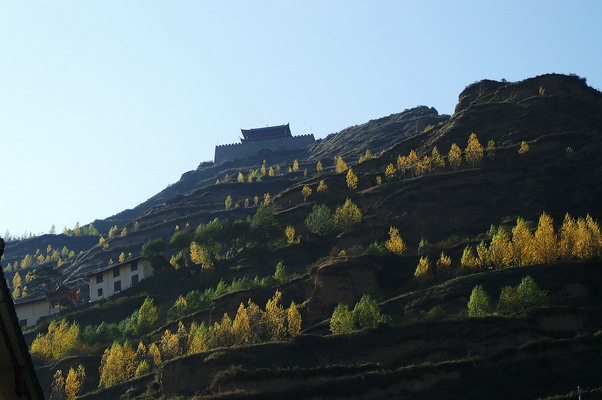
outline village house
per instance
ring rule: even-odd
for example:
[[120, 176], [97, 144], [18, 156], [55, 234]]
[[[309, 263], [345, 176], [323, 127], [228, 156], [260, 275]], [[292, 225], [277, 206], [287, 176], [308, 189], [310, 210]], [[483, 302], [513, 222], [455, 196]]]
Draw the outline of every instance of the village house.
[[152, 276], [154, 271], [150, 261], [143, 257], [137, 257], [120, 263], [109, 265], [95, 271], [87, 276], [90, 290], [90, 302], [96, 301], [113, 296], [113, 295], [136, 285], [141, 281]]
[[60, 284], [54, 290], [41, 294], [36, 294], [15, 300], [15, 308], [18, 318], [20, 327], [29, 326], [33, 326], [38, 322], [40, 318], [55, 314], [64, 309], [75, 306], [79, 297], [79, 289], [74, 289], [69, 287], [64, 284]]

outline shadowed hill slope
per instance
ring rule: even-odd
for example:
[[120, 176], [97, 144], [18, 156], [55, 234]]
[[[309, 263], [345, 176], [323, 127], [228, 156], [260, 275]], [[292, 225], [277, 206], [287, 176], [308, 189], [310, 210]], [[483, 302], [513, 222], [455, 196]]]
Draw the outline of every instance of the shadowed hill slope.
[[[255, 182], [213, 182], [224, 176], [261, 167], [261, 159], [246, 169], [233, 165], [217, 172], [201, 186], [161, 200], [126, 224], [128, 235], [109, 238], [107, 247], [97, 245], [79, 256], [69, 268], [74, 278], [124, 251], [136, 252], [149, 239], [169, 240], [177, 227], [190, 226], [190, 230], [215, 218], [234, 220], [252, 216], [258, 208], [244, 205], [244, 200], [271, 193], [270, 209], [281, 227], [293, 226], [301, 239], [285, 244], [283, 234], [279, 243], [246, 242], [216, 261], [215, 270], [192, 274], [188, 270], [169, 271], [137, 287], [136, 300], [110, 301], [102, 306], [103, 313], [124, 314], [133, 310], [147, 293], [161, 301], [162, 312], [192, 288], [203, 291], [220, 280], [269, 278], [264, 285], [254, 284], [221, 294], [185, 316], [165, 320], [141, 338], [147, 345], [160, 342], [166, 328], [174, 333], [181, 322], [185, 330], [193, 323], [215, 324], [226, 312], [232, 319], [241, 303], [251, 299], [262, 306], [279, 289], [283, 304], [297, 303], [305, 333], [289, 341], [209, 350], [166, 360], [148, 375], [85, 396], [85, 398], [191, 398], [238, 399], [298, 397], [375, 399], [380, 398], [538, 398], [568, 393], [579, 384], [591, 388], [602, 384], [595, 372], [600, 366], [601, 296], [600, 260], [570, 261], [475, 272], [460, 262], [465, 245], [489, 244], [493, 235], [486, 233], [491, 224], [510, 228], [519, 216], [535, 222], [544, 210], [554, 218], [557, 227], [567, 211], [576, 217], [602, 218], [602, 95], [577, 77], [550, 74], [515, 83], [484, 81], [469, 86], [461, 93], [455, 113], [450, 119], [424, 107], [351, 128], [314, 146], [315, 154], [331, 155], [346, 142], [357, 151], [347, 159], [359, 179], [357, 188], [348, 187], [346, 173], [314, 172], [315, 159], [300, 159], [299, 171], [264, 177]], [[472, 288], [482, 284], [495, 302], [504, 286], [517, 286], [526, 275], [533, 276], [548, 294], [547, 304], [510, 315], [496, 312], [483, 318], [468, 318], [465, 310]], [[420, 174], [416, 169], [385, 175], [386, 167], [414, 150], [421, 161], [437, 146], [445, 157], [453, 142], [465, 149], [470, 133], [475, 132], [483, 145], [495, 140], [495, 148], [474, 164], [462, 159], [461, 165], [433, 167]], [[328, 335], [329, 319], [338, 303], [352, 305], [369, 292], [391, 318], [389, 325], [342, 335]], [[304, 221], [315, 205], [325, 205], [332, 213], [349, 198], [361, 208], [362, 222], [319, 236], [310, 232]], [[420, 257], [436, 260], [443, 251], [451, 257], [453, 273], [445, 276], [436, 272], [431, 280], [422, 283], [413, 277]], [[398, 137], [377, 157], [356, 164], [350, 161], [378, 141], [381, 133]], [[396, 226], [409, 247], [403, 255], [392, 254], [382, 247], [391, 226]], [[92, 322], [95, 309], [89, 306], [72, 315], [73, 320]], [[282, 259], [290, 276], [285, 281], [274, 280], [274, 266]], [[234, 203], [227, 210], [223, 201], [231, 195]], [[51, 377], [54, 366], [46, 365], [44, 376]], [[305, 186], [313, 190], [305, 199], [301, 191]], [[321, 180], [329, 189], [317, 192]], [[168, 248], [163, 254], [168, 258], [176, 251]], [[522, 140], [530, 148], [519, 153]], [[364, 140], [353, 142], [353, 135], [363, 135]], [[428, 129], [418, 127], [433, 118]]]
[[449, 116], [445, 115], [439, 115], [436, 109], [421, 106], [396, 114], [370, 121], [366, 123], [347, 128], [335, 134], [331, 134], [324, 139], [317, 142], [309, 147], [309, 160], [329, 160], [336, 156], [341, 156], [346, 159], [357, 160], [368, 148], [375, 154], [386, 149], [395, 143], [423, 131], [429, 125], [435, 126], [448, 120]]
[[[321, 160], [326, 163], [331, 163], [334, 156], [342, 156], [351, 160], [357, 159], [367, 149], [371, 149], [375, 154], [389, 147], [405, 137], [415, 134], [423, 130], [429, 124], [435, 125], [446, 120], [448, 116], [439, 114], [434, 108], [421, 106], [343, 130], [300, 150], [269, 154], [264, 156], [269, 164], [290, 162], [295, 159]], [[134, 208], [122, 212], [103, 220], [97, 220], [93, 223], [102, 231], [106, 231], [115, 224], [121, 226], [143, 215], [154, 207], [178, 196], [185, 195], [198, 188], [212, 184], [225, 175], [243, 171], [260, 166], [263, 159], [258, 157], [246, 160], [230, 161], [216, 165], [210, 162], [202, 162], [196, 170], [185, 172], [178, 182], [173, 183], [165, 189]]]

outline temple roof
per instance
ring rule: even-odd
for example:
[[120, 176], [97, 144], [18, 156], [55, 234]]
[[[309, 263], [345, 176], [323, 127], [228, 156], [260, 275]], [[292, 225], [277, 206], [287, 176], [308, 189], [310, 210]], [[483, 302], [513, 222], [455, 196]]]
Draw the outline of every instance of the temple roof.
[[272, 139], [273, 138], [289, 137], [292, 136], [289, 124], [274, 126], [270, 127], [250, 129], [241, 129], [244, 139], [241, 138], [242, 142], [256, 140]]
[[67, 296], [71, 298], [76, 302], [79, 297], [80, 289], [70, 287], [63, 283], [57, 285], [55, 289], [50, 291], [45, 291], [45, 296], [50, 300], [53, 298], [58, 298]]

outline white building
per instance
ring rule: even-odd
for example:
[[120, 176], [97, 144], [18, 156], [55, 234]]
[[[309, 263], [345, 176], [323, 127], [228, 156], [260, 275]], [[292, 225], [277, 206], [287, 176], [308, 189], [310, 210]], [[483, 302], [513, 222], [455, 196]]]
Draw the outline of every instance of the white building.
[[21, 327], [28, 326], [34, 326], [41, 317], [48, 316], [59, 312], [60, 308], [51, 308], [51, 305], [46, 296], [34, 296], [31, 298], [26, 298], [14, 300], [15, 306], [15, 310]]
[[141, 281], [152, 276], [154, 272], [150, 261], [142, 257], [138, 257], [121, 263], [107, 266], [87, 276], [90, 289], [90, 301], [96, 301], [113, 296], [113, 295], [136, 285]]
[[20, 326], [34, 326], [40, 318], [58, 313], [60, 311], [74, 306], [79, 298], [79, 290], [70, 288], [64, 284], [59, 284], [55, 289], [42, 295], [36, 294], [15, 300], [14, 303]]

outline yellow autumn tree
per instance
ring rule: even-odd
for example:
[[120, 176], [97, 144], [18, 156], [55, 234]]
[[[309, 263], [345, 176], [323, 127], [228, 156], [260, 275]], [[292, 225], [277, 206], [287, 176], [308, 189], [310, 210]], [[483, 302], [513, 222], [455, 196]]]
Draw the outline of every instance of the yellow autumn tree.
[[67, 377], [65, 381], [65, 392], [68, 399], [72, 399], [78, 396], [83, 386], [86, 376], [85, 369], [80, 363], [76, 370], [70, 367]]
[[263, 160], [262, 165], [260, 169], [260, 172], [261, 176], [265, 176], [267, 173], [267, 171], [266, 160]]
[[136, 350], [136, 360], [139, 362], [146, 359], [148, 355], [148, 350], [142, 341], [140, 341]]
[[553, 219], [545, 213], [542, 213], [539, 218], [537, 230], [534, 235], [533, 245], [534, 247], [534, 259], [535, 263], [550, 263], [554, 261], [558, 258], [558, 245], [556, 236], [553, 225]]
[[50, 400], [55, 400], [53, 399], [61, 400], [65, 399], [67, 396], [65, 392], [65, 379], [63, 376], [62, 370], [57, 370], [54, 375], [50, 390]]
[[466, 161], [470, 163], [474, 168], [476, 164], [480, 163], [483, 157], [484, 153], [484, 148], [480, 143], [475, 133], [472, 133], [468, 140], [467, 146], [465, 150], [465, 155]]
[[292, 171], [294, 172], [298, 172], [300, 167], [299, 168], [299, 164], [298, 160], [295, 159], [292, 166]]
[[335, 158], [335, 169], [336, 173], [340, 173], [345, 171], [348, 167], [347, 164], [341, 156], [339, 156]]
[[492, 238], [489, 248], [489, 256], [491, 261], [495, 267], [500, 268], [504, 268], [509, 267], [514, 259], [514, 253], [512, 245], [508, 236], [504, 229], [499, 229], [496, 233]]
[[214, 260], [210, 251], [205, 247], [193, 241], [190, 246], [190, 255], [192, 262], [198, 265], [201, 265], [201, 268], [206, 269], [210, 269], [214, 268]]
[[578, 218], [576, 225], [575, 240], [573, 246], [572, 254], [575, 258], [580, 259], [587, 259], [592, 257], [593, 253], [593, 244], [591, 236], [586, 223], [583, 218]]
[[265, 193], [263, 197], [263, 201], [265, 205], [269, 205], [271, 202], [272, 201], [270, 193]]
[[418, 176], [424, 176], [428, 174], [432, 169], [432, 163], [431, 158], [425, 155], [422, 159], [419, 159], [415, 167], [415, 175]]
[[423, 282], [434, 279], [432, 274], [431, 265], [430, 261], [428, 257], [421, 257], [417, 266], [414, 274], [414, 278], [418, 281]]
[[345, 230], [357, 223], [360, 222], [363, 216], [360, 209], [351, 199], [347, 198], [343, 206], [337, 207], [334, 214], [333, 219], [334, 224], [337, 229], [341, 231]]
[[461, 259], [461, 265], [471, 271], [476, 271], [479, 269], [480, 263], [478, 259], [475, 256], [471, 247], [470, 246], [466, 246], [463, 251], [463, 253]]
[[451, 276], [452, 270], [452, 266], [451, 268], [452, 263], [451, 258], [448, 256], [443, 252], [442, 251], [440, 257], [436, 263], [436, 272], [438, 276], [442, 276], [447, 277]]
[[356, 189], [358, 184], [358, 178], [356, 174], [354, 173], [352, 169], [349, 169], [346, 175], [346, 180], [347, 186], [351, 189]]
[[125, 253], [123, 252], [121, 252], [118, 259], [120, 263], [124, 262], [126, 258]]
[[564, 219], [561, 227], [559, 231], [559, 256], [566, 259], [573, 257], [573, 249], [575, 248], [575, 244], [577, 240], [577, 224], [575, 220], [567, 213]]
[[253, 342], [252, 328], [250, 318], [245, 305], [241, 303], [237, 311], [235, 318], [232, 323], [232, 332], [234, 336], [236, 343], [240, 345], [245, 345]]
[[153, 343], [149, 346], [148, 351], [148, 355], [150, 359], [152, 362], [153, 366], [157, 367], [161, 365], [163, 361], [159, 348], [158, 348], [157, 344]]
[[602, 231], [598, 223], [588, 214], [585, 219], [587, 227], [590, 233], [592, 242], [593, 250], [593, 255], [598, 257], [602, 256]]
[[458, 145], [454, 143], [453, 143], [448, 154], [448, 162], [451, 167], [455, 170], [457, 170], [461, 164], [462, 158], [462, 152]]
[[397, 168], [403, 175], [404, 180], [406, 176], [406, 172], [410, 169], [409, 166], [408, 158], [405, 156], [398, 156], [396, 163]]
[[246, 182], [245, 181], [245, 177], [243, 173], [242, 172], [238, 172], [237, 177], [237, 182], [242, 183]]
[[230, 195], [228, 195], [225, 200], [224, 202], [225, 206], [226, 209], [230, 209], [232, 205], [233, 201], [232, 196]]
[[530, 265], [534, 263], [535, 257], [533, 242], [533, 235], [528, 228], [525, 220], [519, 217], [517, 219], [516, 224], [512, 229], [512, 244], [514, 255], [514, 263], [519, 266]]
[[525, 140], [521, 141], [518, 151], [519, 154], [523, 154], [529, 151], [529, 146]]
[[276, 291], [273, 297], [267, 301], [264, 312], [262, 316], [262, 321], [267, 332], [270, 341], [279, 341], [285, 339], [287, 334], [287, 312], [280, 303], [281, 303], [282, 294], [280, 291]]
[[134, 377], [136, 369], [138, 365], [136, 361], [136, 354], [127, 341], [123, 346], [117, 342], [114, 342], [111, 347], [107, 348], [103, 354], [99, 370], [100, 375], [99, 386], [109, 387], [126, 381]]
[[298, 243], [300, 238], [296, 237], [296, 231], [293, 225], [288, 225], [285, 229], [284, 233], [288, 244]]
[[384, 243], [386, 248], [392, 252], [401, 255], [406, 251], [407, 247], [400, 235], [398, 228], [391, 226], [389, 232], [389, 239]]
[[386, 168], [385, 171], [385, 177], [388, 179], [393, 179], [396, 175], [397, 170], [396, 170], [395, 166], [391, 163], [389, 163]]
[[320, 180], [320, 181], [317, 187], [316, 191], [319, 193], [323, 193], [327, 191], [328, 189], [328, 187], [324, 180]]
[[323, 169], [323, 165], [321, 161], [318, 161], [316, 164], [316, 171], [319, 173], [321, 173]]
[[268, 170], [268, 176], [272, 177], [275, 176], [275, 171], [273, 167], [270, 167]]
[[361, 156], [360, 157], [358, 161], [360, 163], [372, 159], [376, 157], [373, 152], [369, 149], [366, 149], [365, 154]]
[[206, 340], [207, 328], [203, 322], [200, 326], [195, 322], [193, 322], [190, 327], [188, 332], [187, 343], [187, 354], [192, 354], [197, 353], [208, 350], [208, 348]]
[[19, 273], [20, 272], [16, 272], [14, 276], [13, 275], [12, 283], [13, 287], [18, 287], [22, 285], [22, 279]]
[[411, 171], [414, 173], [418, 164], [420, 160], [415, 150], [411, 150], [408, 156], [407, 157], [407, 169]]
[[77, 323], [70, 324], [65, 320], [58, 321], [54, 320], [49, 325], [46, 334], [39, 334], [33, 342], [30, 348], [31, 355], [37, 358], [58, 360], [66, 356], [79, 345], [79, 337], [80, 329]]
[[295, 303], [293, 301], [287, 311], [287, 331], [290, 336], [296, 336], [301, 330], [302, 322], [302, 318]]
[[432, 163], [434, 168], [441, 168], [441, 169], [445, 168], [445, 162], [437, 147], [438, 146], [434, 146], [431, 152], [431, 157]]
[[488, 268], [493, 264], [491, 258], [491, 252], [488, 246], [482, 241], [476, 246], [477, 260], [478, 258], [478, 265], [481, 269]]
[[183, 341], [182, 342], [181, 338], [187, 336], [183, 325], [180, 320], [178, 327], [178, 333], [173, 333], [168, 329], [165, 330], [162, 336], [159, 344], [159, 348], [162, 356], [164, 360], [168, 360], [178, 356], [184, 353], [184, 350], [181, 345]]
[[308, 201], [307, 200], [311, 195], [313, 191], [312, 192], [312, 188], [306, 185], [304, 186], [303, 186], [302, 190], [301, 190], [304, 201]]
[[135, 377], [139, 377], [145, 375], [149, 373], [151, 369], [150, 364], [147, 360], [143, 360], [139, 362], [134, 375]]

